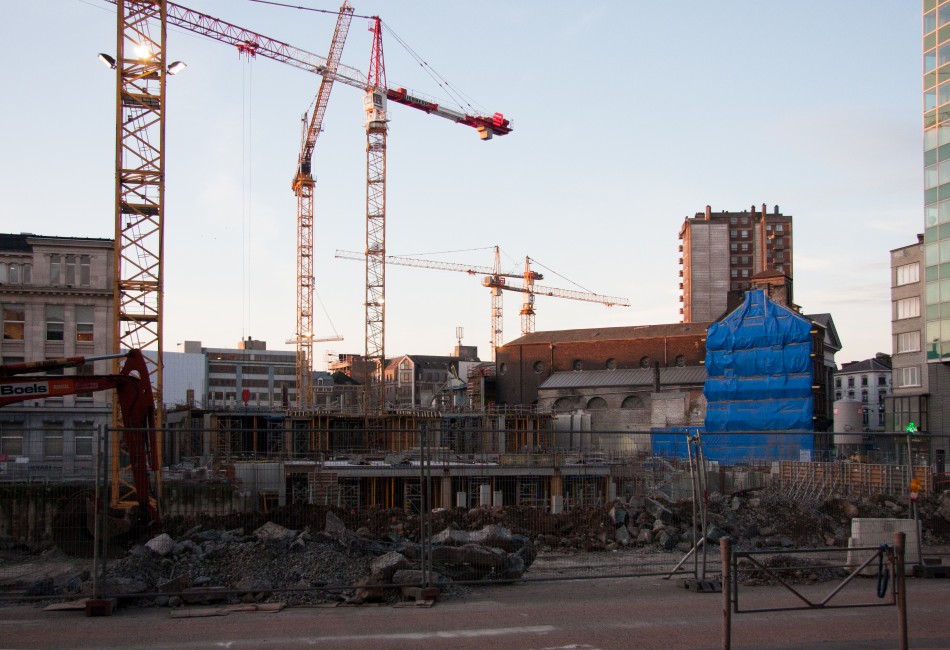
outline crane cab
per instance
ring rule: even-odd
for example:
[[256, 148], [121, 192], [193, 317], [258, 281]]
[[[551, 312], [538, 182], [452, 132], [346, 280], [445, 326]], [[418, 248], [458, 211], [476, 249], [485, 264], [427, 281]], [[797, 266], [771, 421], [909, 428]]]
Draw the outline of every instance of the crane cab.
[[368, 125], [373, 122], [387, 122], [387, 97], [385, 89], [377, 88], [366, 91], [364, 98], [364, 110], [366, 114], [366, 124]]

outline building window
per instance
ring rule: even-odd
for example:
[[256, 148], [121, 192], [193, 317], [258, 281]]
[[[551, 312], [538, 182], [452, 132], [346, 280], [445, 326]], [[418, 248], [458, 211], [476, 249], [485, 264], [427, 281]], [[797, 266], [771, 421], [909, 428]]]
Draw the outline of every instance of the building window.
[[[76, 367], [75, 374], [78, 376], [88, 377], [94, 375], [94, 365], [91, 363], [86, 363]], [[83, 403], [87, 404], [93, 402], [93, 392], [80, 392], [76, 394], [75, 401], [77, 405]]]
[[734, 243], [730, 243], [730, 252], [734, 253], [738, 252], [738, 244]]
[[749, 252], [749, 245], [748, 243], [744, 243], [742, 244], [741, 245], [741, 251], [744, 252]]
[[76, 284], [76, 255], [65, 255], [65, 284], [68, 286], [72, 286]]
[[886, 375], [882, 375], [878, 377], [878, 386], [886, 386], [887, 384], [887, 379]]
[[837, 388], [841, 388], [842, 386], [841, 378], [839, 377], [837, 378], [835, 378], [835, 387]]
[[779, 223], [777, 224], [775, 224], [775, 231], [778, 232], [783, 232], [783, 224]]
[[616, 359], [612, 358], [608, 358], [605, 364], [606, 368], [609, 370], [615, 370], [617, 367], [617, 363]]
[[684, 355], [677, 355], [674, 360], [674, 365], [677, 367], [686, 367], [686, 360]]
[[540, 374], [544, 371], [544, 365], [542, 361], [536, 361], [533, 365], [533, 369], [535, 373]]
[[848, 377], [847, 380], [847, 386], [852, 389], [855, 385], [855, 378], [853, 377]]
[[50, 273], [49, 271], [50, 285], [61, 285], [61, 256], [57, 254], [53, 255], [50, 255]]
[[897, 372], [897, 379], [898, 387], [909, 387], [920, 386], [920, 374], [918, 366], [911, 366], [898, 369]]
[[646, 368], [651, 366], [651, 360], [649, 356], [644, 356], [639, 359], [639, 364], [641, 368]]
[[835, 394], [835, 400], [839, 400], [842, 398], [842, 394], [841, 391], [836, 391]]
[[79, 258], [79, 285], [83, 287], [87, 287], [91, 285], [90, 256], [88, 255], [81, 255]]
[[64, 342], [64, 337], [65, 309], [63, 305], [46, 305], [46, 341], [53, 342]]
[[79, 305], [75, 307], [76, 323], [76, 342], [93, 342], [94, 338], [94, 307], [87, 305]]
[[864, 403], [868, 403], [868, 391], [866, 390], [862, 390], [861, 393], [861, 401]]
[[910, 331], [912, 332], [901, 333], [897, 335], [896, 353], [916, 352], [920, 351], [920, 331]]
[[640, 409], [644, 408], [644, 404], [642, 399], [638, 396], [627, 396], [623, 401], [621, 405], [621, 409]]
[[583, 370], [583, 364], [581, 360], [579, 359], [575, 359], [572, 364], [572, 367], [574, 371], [579, 371]]
[[560, 397], [554, 402], [553, 407], [554, 412], [564, 412], [572, 410], [574, 406], [574, 402], [572, 398], [566, 397]]
[[919, 282], [919, 263], [916, 262], [911, 264], [903, 265], [896, 267], [896, 285], [901, 286]]
[[24, 340], [25, 326], [25, 306], [17, 304], [5, 304], [3, 307], [3, 340]]
[[607, 407], [607, 402], [603, 398], [599, 397], [593, 397], [588, 401], [587, 406], [587, 410], [605, 410]]
[[6, 264], [0, 263], [0, 284], [9, 284], [14, 285], [27, 284], [31, 284], [31, 264], [12, 263]]
[[849, 390], [847, 394], [848, 399], [854, 399], [855, 395], [855, 393], [853, 390]]
[[906, 298], [895, 301], [895, 320], [918, 317], [920, 317], [920, 300], [918, 295]]
[[23, 423], [11, 421], [0, 421], [0, 454], [6, 455], [11, 457], [21, 455], [23, 448]]
[[749, 237], [749, 230], [745, 229], [742, 229], [740, 233], [741, 238], [746, 239], [750, 238]]
[[58, 421], [48, 421], [44, 422], [43, 441], [44, 458], [59, 457], [63, 457], [63, 423]]
[[92, 457], [93, 453], [94, 433], [95, 431], [93, 422], [89, 421], [76, 421], [74, 424], [74, 444], [76, 457]]
[[868, 378], [866, 375], [862, 375], [861, 378], [861, 386], [868, 386]]

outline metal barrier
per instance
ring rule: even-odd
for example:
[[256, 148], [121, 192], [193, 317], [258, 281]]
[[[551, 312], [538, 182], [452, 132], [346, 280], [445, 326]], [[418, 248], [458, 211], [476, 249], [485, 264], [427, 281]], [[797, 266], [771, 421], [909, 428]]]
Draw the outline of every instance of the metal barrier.
[[[299, 422], [235, 411], [188, 420], [159, 432], [163, 470], [150, 473], [150, 488], [163, 521], [150, 524], [126, 504], [115, 503], [116, 485], [134, 483], [112, 456], [114, 431], [99, 431], [93, 455], [99, 469], [72, 476], [58, 468], [43, 482], [6, 475], [0, 489], [0, 599], [41, 599], [85, 596], [149, 598], [158, 603], [279, 600], [292, 604], [388, 597], [404, 587], [425, 590], [434, 585], [629, 576], [706, 577], [709, 549], [727, 535], [744, 539], [751, 549], [846, 548], [850, 534], [847, 523], [857, 516], [894, 516], [897, 505], [879, 499], [859, 501], [839, 486], [823, 492], [801, 488], [803, 479], [788, 479], [784, 468], [823, 464], [769, 458], [792, 447], [774, 439], [758, 449], [746, 438], [728, 441], [687, 431], [660, 434], [559, 432], [520, 413], [489, 427], [478, 417], [454, 416], [430, 421], [399, 415], [382, 424], [322, 416]], [[60, 572], [50, 577], [50, 563]]]
[[[727, 537], [720, 540], [723, 593], [723, 649], [731, 648], [732, 613], [782, 612], [815, 609], [886, 607], [897, 607], [899, 648], [907, 649], [907, 621], [904, 559], [905, 533], [895, 533], [893, 546], [883, 545], [877, 548], [849, 549], [834, 549], [839, 552], [868, 551], [873, 553], [857, 566], [841, 565], [849, 570], [846, 575], [820, 599], [814, 599], [792, 585], [787, 576], [793, 572], [803, 570], [814, 570], [814, 565], [795, 565], [782, 567], [768, 566], [757, 558], [768, 555], [775, 556], [775, 551], [753, 551], [733, 549], [731, 539]], [[755, 571], [759, 572], [771, 580], [779, 584], [796, 597], [797, 605], [745, 608], [740, 608], [739, 587], [743, 584], [742, 575]], [[876, 594], [878, 601], [856, 600], [836, 604], [831, 601], [844, 599], [843, 590], [859, 575], [877, 560], [879, 564], [877, 571]], [[819, 555], [826, 557], [835, 551], [827, 549], [798, 549], [782, 551], [785, 556]], [[893, 578], [890, 599], [885, 601], [891, 574]], [[742, 567], [743, 560], [748, 564]]]

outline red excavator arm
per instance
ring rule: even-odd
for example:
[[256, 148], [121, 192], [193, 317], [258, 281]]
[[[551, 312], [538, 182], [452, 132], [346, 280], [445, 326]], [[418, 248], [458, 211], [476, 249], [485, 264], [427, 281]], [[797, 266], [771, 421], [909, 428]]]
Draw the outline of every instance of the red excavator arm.
[[[0, 366], [0, 408], [17, 402], [114, 389], [123, 421], [122, 445], [127, 449], [141, 514], [147, 513], [151, 522], [160, 523], [160, 517], [150, 497], [148, 467], [158, 467], [157, 450], [152, 440], [155, 421], [155, 407], [147, 364], [141, 350], [132, 350], [127, 353], [92, 357], [73, 357], [4, 365]], [[125, 357], [125, 362], [119, 374], [83, 376], [39, 375], [34, 373], [79, 366], [98, 360]]]

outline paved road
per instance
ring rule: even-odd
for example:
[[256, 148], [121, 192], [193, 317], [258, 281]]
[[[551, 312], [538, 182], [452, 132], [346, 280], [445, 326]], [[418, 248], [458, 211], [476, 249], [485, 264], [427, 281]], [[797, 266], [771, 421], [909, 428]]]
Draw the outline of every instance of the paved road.
[[[111, 617], [87, 618], [80, 612], [46, 612], [34, 607], [0, 607], [0, 648], [154, 648], [165, 649], [206, 648], [291, 648], [295, 647], [381, 649], [451, 648], [455, 650], [492, 648], [540, 649], [688, 648], [692, 650], [722, 648], [722, 594], [692, 592], [658, 577], [521, 584], [478, 589], [462, 598], [447, 599], [430, 608], [377, 606], [289, 609], [276, 613], [241, 613], [203, 618], [171, 619], [168, 609], [120, 609]], [[898, 648], [897, 611], [892, 607], [856, 608], [733, 614], [731, 647], [776, 650], [812, 648], [840, 650]], [[908, 579], [908, 627], [911, 648], [950, 648], [950, 580]], [[749, 587], [739, 593], [742, 608], [792, 606], [801, 603], [781, 587]], [[831, 602], [877, 602], [874, 580], [861, 578]], [[818, 599], [835, 586], [827, 583], [808, 589], [809, 598]]]

